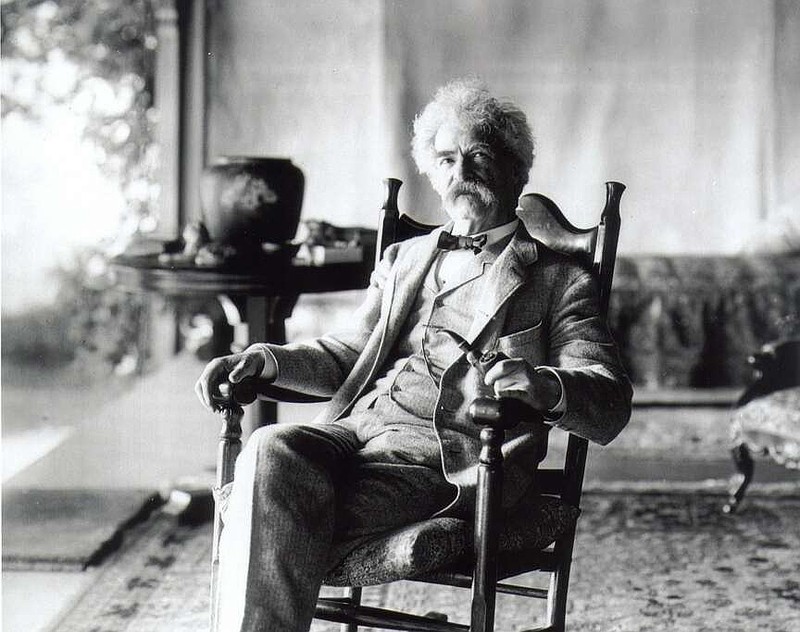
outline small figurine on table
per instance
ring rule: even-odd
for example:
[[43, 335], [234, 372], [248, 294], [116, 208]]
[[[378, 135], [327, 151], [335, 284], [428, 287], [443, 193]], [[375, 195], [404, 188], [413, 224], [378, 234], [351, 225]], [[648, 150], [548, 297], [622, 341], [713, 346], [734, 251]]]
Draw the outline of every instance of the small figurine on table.
[[223, 265], [236, 257], [236, 249], [231, 246], [212, 242], [207, 229], [203, 222], [192, 222], [185, 227], [180, 238], [166, 244], [163, 253], [159, 255], [159, 261], [164, 264], [189, 264], [201, 267], [218, 267]]

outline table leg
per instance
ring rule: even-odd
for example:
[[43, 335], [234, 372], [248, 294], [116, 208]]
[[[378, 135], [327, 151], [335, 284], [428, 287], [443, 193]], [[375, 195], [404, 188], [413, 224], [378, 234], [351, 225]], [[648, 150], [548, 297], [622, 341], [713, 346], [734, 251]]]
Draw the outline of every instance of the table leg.
[[[293, 296], [251, 296], [246, 299], [245, 310], [245, 316], [248, 326], [248, 338], [249, 344], [260, 342], [272, 342], [278, 344], [286, 343], [285, 321], [290, 316], [299, 296]], [[250, 407], [253, 412], [246, 415], [244, 425], [248, 432], [267, 424], [274, 423], [278, 420], [277, 403], [259, 400], [255, 405]]]

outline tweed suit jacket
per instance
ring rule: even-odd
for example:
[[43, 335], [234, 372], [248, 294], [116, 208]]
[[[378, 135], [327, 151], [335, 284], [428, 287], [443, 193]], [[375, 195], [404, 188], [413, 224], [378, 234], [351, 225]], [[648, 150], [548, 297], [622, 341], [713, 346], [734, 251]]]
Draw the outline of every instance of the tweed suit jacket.
[[[480, 350], [498, 350], [513, 358], [523, 358], [533, 366], [549, 366], [561, 377], [567, 404], [565, 412], [551, 424], [601, 444], [609, 443], [629, 420], [632, 390], [605, 322], [599, 316], [597, 288], [593, 276], [570, 257], [552, 251], [531, 237], [520, 222], [515, 234], [486, 273], [481, 296], [474, 306], [474, 318], [466, 339]], [[382, 374], [435, 254], [438, 235], [446, 226], [427, 235], [391, 245], [373, 273], [365, 301], [352, 319], [352, 328], [312, 340], [280, 345], [266, 345], [277, 360], [278, 374], [274, 385], [332, 398], [316, 421], [328, 424], [348, 415], [356, 402]], [[456, 513], [471, 508], [477, 476], [480, 429], [471, 424], [466, 411], [474, 398], [487, 392], [480, 377], [463, 354], [443, 372], [433, 422], [440, 442], [445, 476], [458, 487], [457, 497], [444, 513]], [[504, 446], [506, 491], [503, 504], [513, 504], [528, 487], [541, 454], [542, 435], [521, 424], [507, 432]]]

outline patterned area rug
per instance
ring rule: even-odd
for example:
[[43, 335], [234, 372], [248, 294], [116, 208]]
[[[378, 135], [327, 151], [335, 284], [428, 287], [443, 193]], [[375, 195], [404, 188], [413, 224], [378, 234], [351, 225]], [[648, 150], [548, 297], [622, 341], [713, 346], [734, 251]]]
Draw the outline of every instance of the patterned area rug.
[[[724, 498], [714, 494], [658, 493], [642, 494], [593, 492], [585, 495], [571, 583], [568, 628], [585, 632], [629, 632], [651, 630], [679, 632], [742, 631], [789, 632], [800, 628], [800, 497], [776, 497], [753, 495], [737, 516], [727, 516], [719, 511]], [[99, 578], [56, 629], [67, 632], [193, 632], [206, 629], [208, 597], [207, 574], [210, 543], [210, 525], [197, 527], [179, 526], [173, 517], [158, 512], [146, 523], [131, 529], [121, 550], [106, 562]], [[403, 607], [421, 613], [432, 611], [448, 614], [452, 620], [464, 621], [468, 610], [468, 591], [406, 582], [365, 590], [365, 604]], [[520, 631], [535, 626], [543, 614], [543, 602], [503, 596], [499, 597], [497, 630]], [[333, 632], [338, 626], [315, 622], [313, 632]], [[542, 585], [541, 576], [525, 576], [524, 583]]]

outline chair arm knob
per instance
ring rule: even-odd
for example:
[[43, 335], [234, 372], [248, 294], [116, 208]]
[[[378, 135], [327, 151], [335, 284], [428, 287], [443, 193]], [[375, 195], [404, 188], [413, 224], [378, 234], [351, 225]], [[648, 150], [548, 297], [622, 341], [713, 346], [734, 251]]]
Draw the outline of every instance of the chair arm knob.
[[543, 423], [543, 414], [517, 399], [513, 398], [501, 398], [479, 397], [470, 404], [469, 411], [470, 418], [476, 425], [492, 427], [498, 429], [506, 429], [511, 428], [522, 422], [539, 424]]
[[257, 380], [252, 378], [247, 378], [237, 383], [223, 383], [219, 385], [219, 392], [222, 397], [239, 406], [245, 406], [251, 404], [257, 399], [258, 391]]

